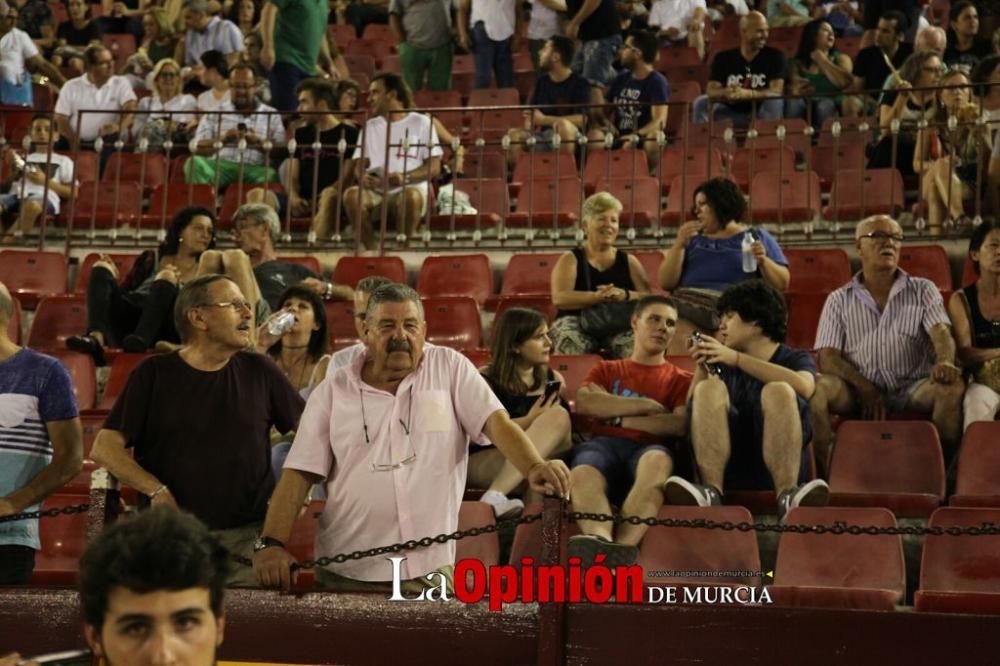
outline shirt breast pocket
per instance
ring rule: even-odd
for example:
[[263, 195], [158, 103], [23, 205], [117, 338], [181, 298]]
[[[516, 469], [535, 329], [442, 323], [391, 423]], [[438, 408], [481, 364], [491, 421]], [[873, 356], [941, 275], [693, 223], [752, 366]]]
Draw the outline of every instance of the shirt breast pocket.
[[413, 408], [414, 430], [424, 433], [445, 433], [454, 431], [457, 426], [455, 419], [453, 406], [449, 392], [444, 390], [424, 390], [416, 393]]

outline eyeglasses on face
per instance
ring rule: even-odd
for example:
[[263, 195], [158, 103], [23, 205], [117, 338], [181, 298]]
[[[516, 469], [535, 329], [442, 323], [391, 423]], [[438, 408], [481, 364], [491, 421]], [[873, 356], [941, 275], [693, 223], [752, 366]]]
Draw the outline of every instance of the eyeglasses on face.
[[880, 243], [887, 241], [891, 241], [895, 243], [902, 243], [904, 240], [904, 235], [901, 233], [891, 233], [880, 231], [874, 231], [862, 235], [861, 238], [867, 238]]
[[252, 306], [247, 300], [234, 300], [230, 301], [199, 304], [197, 307], [206, 307], [229, 308], [235, 311], [241, 311], [245, 310], [252, 313]]

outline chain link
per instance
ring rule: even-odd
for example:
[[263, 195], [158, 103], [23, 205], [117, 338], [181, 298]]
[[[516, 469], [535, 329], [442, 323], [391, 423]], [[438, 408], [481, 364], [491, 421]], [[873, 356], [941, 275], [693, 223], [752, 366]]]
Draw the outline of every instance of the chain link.
[[29, 519], [45, 518], [56, 517], [60, 515], [70, 515], [87, 512], [90, 506], [87, 502], [82, 504], [48, 509], [9, 515], [10, 516], [0, 517], [0, 523], [4, 523]]

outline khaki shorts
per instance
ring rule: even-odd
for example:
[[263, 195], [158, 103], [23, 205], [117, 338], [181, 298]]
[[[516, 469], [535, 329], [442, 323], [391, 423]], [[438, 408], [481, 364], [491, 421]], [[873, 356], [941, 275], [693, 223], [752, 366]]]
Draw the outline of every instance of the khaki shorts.
[[[402, 212], [402, 195], [406, 188], [405, 188], [396, 193], [388, 195], [386, 195], [379, 191], [368, 189], [364, 190], [365, 201], [368, 208], [369, 219], [373, 222], [381, 220], [381, 206], [388, 201], [389, 209], [389, 220], [398, 219]], [[427, 208], [427, 197], [421, 194], [422, 201], [420, 209], [419, 217], [425, 217]], [[408, 188], [414, 189], [420, 192], [417, 188]]]

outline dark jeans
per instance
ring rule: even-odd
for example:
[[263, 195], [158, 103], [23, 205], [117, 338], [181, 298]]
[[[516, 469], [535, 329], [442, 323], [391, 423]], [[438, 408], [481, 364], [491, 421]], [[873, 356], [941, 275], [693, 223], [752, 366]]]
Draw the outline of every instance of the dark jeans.
[[[361, 0], [357, 0], [346, 7], [345, 15], [346, 21], [354, 27], [358, 38], [361, 38], [365, 26], [370, 23], [383, 24], [388, 24], [388, 13], [387, 9], [372, 6], [363, 4]], [[347, 45], [337, 45], [341, 48]]]
[[148, 294], [142, 295], [123, 291], [112, 273], [104, 267], [95, 267], [91, 273], [87, 287], [88, 331], [101, 331], [107, 345], [116, 347], [121, 346], [123, 338], [132, 334], [137, 335], [149, 345], [158, 340], [179, 342], [179, 337], [174, 326], [172, 316], [177, 287], [163, 279], [154, 281]]
[[271, 105], [281, 112], [293, 112], [297, 110], [298, 103], [296, 89], [299, 83], [309, 76], [293, 65], [282, 62], [277, 62], [268, 74], [271, 91]]
[[489, 88], [491, 80], [491, 72], [494, 74], [497, 88], [509, 88], [514, 86], [514, 77], [511, 45], [512, 37], [502, 41], [494, 41], [488, 37], [484, 24], [481, 20], [475, 24], [473, 32], [475, 67], [475, 88]]
[[35, 562], [36, 551], [30, 547], [18, 545], [0, 545], [0, 585], [24, 585], [30, 582]]

